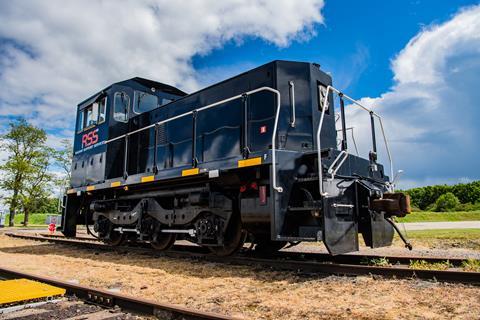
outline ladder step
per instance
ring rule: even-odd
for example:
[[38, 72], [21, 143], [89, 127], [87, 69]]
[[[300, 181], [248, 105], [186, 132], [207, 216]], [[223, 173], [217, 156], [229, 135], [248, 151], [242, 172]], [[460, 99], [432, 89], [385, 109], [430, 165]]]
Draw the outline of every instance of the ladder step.
[[318, 175], [311, 175], [313, 176], [301, 177], [297, 177], [294, 179], [298, 182], [305, 182], [318, 181], [319, 179]]
[[287, 211], [310, 211], [319, 210], [322, 208], [316, 207], [312, 207], [314, 206], [308, 207], [290, 207], [290, 205], [287, 209], [289, 210]]

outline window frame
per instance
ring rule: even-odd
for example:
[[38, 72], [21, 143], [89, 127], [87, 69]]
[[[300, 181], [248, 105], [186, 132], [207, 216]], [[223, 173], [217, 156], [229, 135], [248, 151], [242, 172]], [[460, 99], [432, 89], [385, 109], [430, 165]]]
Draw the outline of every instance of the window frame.
[[[98, 112], [97, 121], [97, 125], [99, 125], [105, 122], [106, 120], [107, 114], [108, 100], [108, 96], [104, 95], [101, 99], [97, 100], [98, 106]], [[100, 121], [100, 116], [102, 113], [100, 112], [101, 108], [101, 106], [100, 102], [104, 100], [105, 101], [103, 105], [104, 106], [103, 115], [103, 119], [104, 120]]]
[[[92, 124], [88, 124], [89, 119], [90, 120], [88, 115], [88, 111], [91, 107], [91, 113], [93, 116], [93, 109], [95, 102], [91, 104], [90, 104], [84, 108], [82, 110], [84, 114], [83, 119], [83, 129], [84, 131], [88, 130], [92, 128], [96, 125], [96, 122]], [[98, 117], [98, 111], [97, 113], [97, 119]], [[97, 105], [97, 110], [98, 108], [98, 103]], [[92, 118], [91, 120], [93, 120]]]
[[83, 122], [84, 124], [84, 110], [82, 109], [83, 110], [78, 110], [77, 115], [77, 133], [79, 133], [83, 131], [84, 129]]
[[[129, 119], [130, 105], [130, 96], [124, 91], [116, 91], [114, 94], [113, 102], [112, 115], [113, 119], [117, 122], [128, 123]], [[126, 112], [124, 113], [126, 118], [125, 120], [119, 120], [119, 119], [115, 117], [116, 112], [116, 98], [117, 94], [122, 94], [128, 98], [128, 102], [126, 108]]]
[[[77, 133], [80, 133], [84, 131], [88, 130], [105, 122], [107, 115], [108, 100], [108, 96], [105, 95], [100, 98], [96, 99], [95, 101], [79, 110], [77, 114], [77, 126], [80, 125], [80, 128], [77, 129]], [[97, 109], [96, 115], [97, 113], [96, 121], [94, 124], [88, 125], [84, 122], [88, 121], [86, 114], [87, 110], [91, 108], [93, 114], [95, 104]], [[100, 116], [100, 108], [102, 100], [106, 101], [104, 103], [103, 120], [99, 122]], [[80, 118], [81, 116], [81, 122]], [[91, 119], [94, 120], [96, 119]]]
[[[159, 105], [159, 97], [153, 94], [150, 94], [150, 93], [138, 90], [134, 90], [134, 102], [132, 105], [132, 109], [133, 113], [139, 115], [143, 113], [148, 112], [158, 107]], [[136, 108], [137, 106], [137, 95], [138, 93], [152, 96], [156, 98], [156, 103], [155, 107], [147, 111], [144, 111], [138, 112]]]

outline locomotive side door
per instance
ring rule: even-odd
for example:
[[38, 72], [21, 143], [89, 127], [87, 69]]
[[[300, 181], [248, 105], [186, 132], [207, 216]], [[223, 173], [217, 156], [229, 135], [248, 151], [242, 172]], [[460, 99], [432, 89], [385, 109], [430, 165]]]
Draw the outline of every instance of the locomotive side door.
[[[129, 122], [132, 112], [133, 90], [128, 87], [115, 85], [112, 88], [110, 96], [112, 101], [109, 116], [110, 114], [109, 127], [109, 140], [125, 134], [129, 132]], [[105, 173], [106, 179], [111, 179], [121, 177], [123, 177], [125, 173], [124, 162], [125, 164], [125, 139], [123, 138], [108, 143], [106, 147], [107, 159], [109, 159], [108, 163], [106, 163]]]

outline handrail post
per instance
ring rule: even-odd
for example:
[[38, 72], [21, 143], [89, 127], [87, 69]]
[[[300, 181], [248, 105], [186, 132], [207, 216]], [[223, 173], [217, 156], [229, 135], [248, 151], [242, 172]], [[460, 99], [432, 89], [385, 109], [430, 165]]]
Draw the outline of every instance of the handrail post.
[[333, 87], [329, 85], [326, 91], [324, 103], [323, 102], [320, 120], [318, 125], [317, 134], [316, 139], [317, 137], [317, 148], [318, 164], [319, 186], [319, 191], [321, 196], [326, 196], [327, 194], [323, 192], [323, 169], [321, 161], [321, 138], [320, 140], [321, 131], [325, 114], [325, 110], [328, 109], [328, 105], [329, 93], [333, 88]]
[[371, 111], [369, 112], [370, 116], [371, 124], [372, 144], [372, 151], [375, 153], [377, 153], [376, 139], [375, 128], [375, 124], [373, 111]]
[[129, 136], [128, 132], [125, 136], [125, 142], [124, 159], [124, 173], [123, 175], [124, 179], [127, 179], [128, 175], [128, 166], [127, 168], [128, 162], [128, 142]]
[[276, 171], [276, 139], [278, 127], [278, 123], [280, 112], [281, 99], [280, 92], [277, 90], [271, 89], [269, 90], [273, 92], [276, 94], [277, 98], [277, 102], [275, 118], [274, 126], [272, 134], [272, 177], [273, 189], [280, 193], [284, 192], [281, 186], [277, 186]]
[[196, 141], [197, 135], [196, 137], [197, 117], [198, 112], [197, 110], [193, 110], [192, 115], [192, 167], [196, 167], [198, 162], [198, 161], [196, 157]]
[[154, 129], [154, 148], [153, 153], [154, 151], [153, 158], [153, 166], [152, 170], [154, 174], [156, 174], [158, 173], [157, 160], [158, 162], [157, 155], [158, 136], [158, 126], [159, 125], [155, 124]]
[[340, 100], [341, 117], [342, 133], [342, 151], [346, 151], [347, 149], [347, 137], [346, 128], [345, 109], [344, 102], [342, 93], [339, 94]]
[[243, 141], [242, 143], [243, 147], [242, 150], [242, 154], [244, 158], [248, 158], [249, 154], [248, 139], [248, 94], [244, 93], [242, 96], [243, 108], [243, 133], [242, 137]]

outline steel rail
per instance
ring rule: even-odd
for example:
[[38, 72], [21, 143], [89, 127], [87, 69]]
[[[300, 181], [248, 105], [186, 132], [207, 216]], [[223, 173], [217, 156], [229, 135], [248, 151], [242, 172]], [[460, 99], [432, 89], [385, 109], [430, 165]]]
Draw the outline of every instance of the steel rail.
[[429, 257], [417, 256], [394, 256], [370, 254], [367, 255], [363, 254], [346, 254], [333, 256], [327, 253], [302, 252], [280, 251], [271, 255], [272, 257], [276, 257], [284, 259], [292, 259], [296, 261], [329, 261], [337, 263], [350, 264], [364, 264], [375, 263], [375, 260], [384, 259], [390, 264], [394, 266], [399, 264], [404, 265], [408, 265], [415, 261], [424, 261], [431, 264], [438, 263], [448, 263], [455, 267], [459, 267], [469, 259], [455, 258]]
[[[409, 256], [399, 256], [372, 254], [345, 254], [333, 256], [327, 253], [317, 252], [280, 251], [279, 251], [265, 256], [275, 258], [288, 259], [293, 259], [297, 261], [313, 261], [332, 262], [348, 264], [360, 264], [373, 263], [373, 260], [384, 258], [391, 264], [409, 264], [413, 261], [424, 261], [428, 263], [445, 263], [447, 262], [453, 266], [458, 267], [462, 265], [468, 258], [439, 257]], [[49, 241], [45, 238], [61, 239], [66, 240], [65, 244], [71, 244], [72, 241], [85, 241], [96, 242], [97, 244], [104, 245], [100, 240], [88, 237], [83, 237], [67, 238], [61, 235], [43, 234], [39, 236], [12, 234], [6, 234], [9, 236], [42, 241]], [[210, 253], [206, 249], [196, 245], [182, 244], [175, 244], [170, 251], [178, 252], [205, 253]], [[123, 250], [136, 250], [140, 253], [146, 253], [151, 254], [156, 252], [148, 246], [143, 246], [139, 242], [136, 247], [122, 246], [113, 246], [108, 248]], [[242, 254], [254, 257], [264, 256], [266, 255], [257, 253], [254, 250], [242, 252]]]
[[[91, 249], [122, 252], [129, 251], [144, 254], [173, 258], [193, 258], [206, 261], [239, 265], [263, 265], [276, 269], [310, 273], [345, 275], [378, 275], [393, 278], [412, 278], [470, 284], [480, 284], [480, 272], [475, 272], [415, 269], [401, 266], [384, 267], [354, 264], [352, 262], [361, 263], [363, 258], [371, 259], [382, 258], [382, 256], [370, 255], [366, 256], [358, 255], [350, 255], [332, 256], [320, 253], [301, 253], [279, 252], [274, 259], [261, 257], [241, 255], [226, 257], [218, 257], [201, 251], [193, 252], [184, 248], [184, 251], [165, 251], [157, 252], [150, 249], [138, 247], [115, 247], [99, 243], [78, 241], [66, 239], [50, 238], [13, 234], [6, 235], [19, 238], [60, 243]], [[391, 262], [395, 262], [415, 260], [424, 260], [432, 263], [448, 261], [455, 265], [460, 265], [466, 259], [453, 259], [418, 257], [385, 257]], [[329, 263], [333, 261], [346, 263]]]
[[155, 302], [150, 300], [142, 299], [105, 290], [93, 288], [81, 285], [63, 281], [54, 278], [37, 275], [38, 274], [27, 273], [4, 267], [0, 267], [0, 276], [7, 278], [23, 278], [37, 281], [59, 287], [64, 288], [68, 294], [77, 296], [79, 299], [109, 307], [117, 306], [125, 310], [133, 311], [139, 313], [157, 316], [161, 314], [163, 318], [200, 319], [220, 320], [231, 319], [236, 319], [230, 316], [207, 312], [195, 310], [172, 304]]

